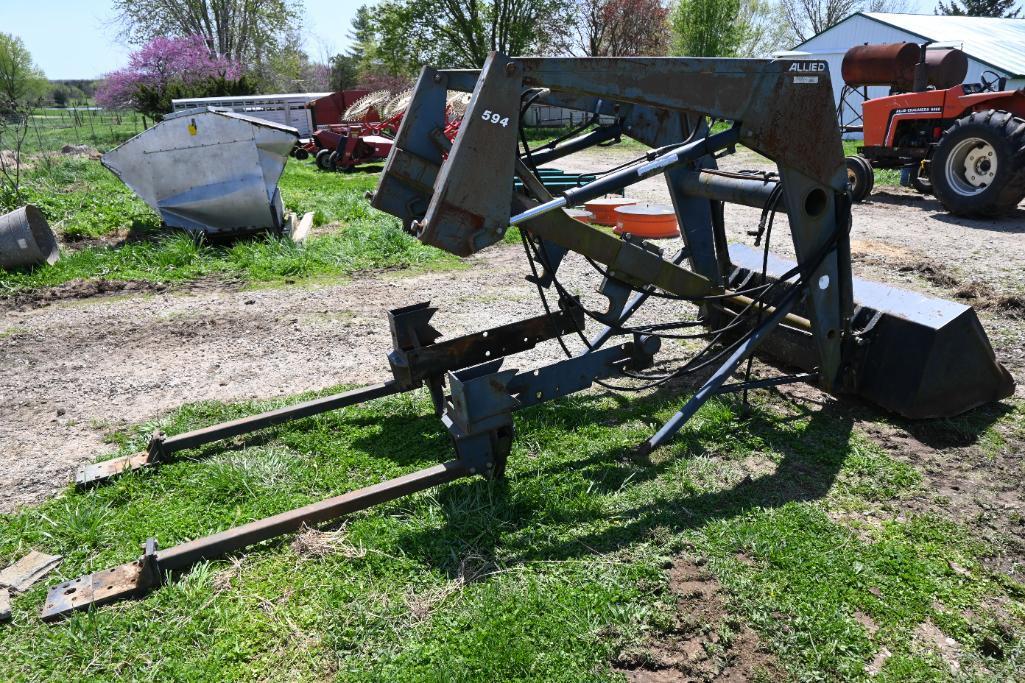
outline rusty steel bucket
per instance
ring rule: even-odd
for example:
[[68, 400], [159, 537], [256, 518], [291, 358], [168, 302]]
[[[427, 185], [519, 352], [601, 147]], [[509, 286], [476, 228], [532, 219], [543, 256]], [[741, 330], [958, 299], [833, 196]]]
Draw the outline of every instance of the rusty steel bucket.
[[27, 205], [0, 217], [0, 267], [10, 269], [55, 263], [59, 258], [59, 251], [57, 241], [42, 213], [35, 206]]

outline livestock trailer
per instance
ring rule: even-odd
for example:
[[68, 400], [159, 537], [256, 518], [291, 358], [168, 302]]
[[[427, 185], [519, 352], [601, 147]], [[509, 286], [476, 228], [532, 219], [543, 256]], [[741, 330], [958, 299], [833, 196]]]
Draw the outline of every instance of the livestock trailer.
[[172, 111], [177, 112], [200, 107], [243, 114], [247, 116], [294, 128], [298, 131], [300, 138], [307, 138], [316, 130], [311, 111], [306, 105], [313, 101], [334, 94], [330, 92], [319, 92], [315, 93], [302, 93], [194, 98], [172, 99]]

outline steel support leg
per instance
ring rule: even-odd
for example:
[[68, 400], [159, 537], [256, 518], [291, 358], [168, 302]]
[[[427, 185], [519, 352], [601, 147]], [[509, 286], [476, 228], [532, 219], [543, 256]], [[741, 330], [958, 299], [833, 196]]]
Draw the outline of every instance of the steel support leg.
[[650, 438], [642, 444], [639, 450], [643, 453], [650, 452], [672, 437], [700, 408], [710, 398], [717, 393], [725, 382], [735, 371], [741, 362], [751, 355], [768, 334], [781, 323], [793, 307], [804, 287], [793, 287], [776, 306], [771, 315], [761, 322], [681, 409], [661, 428]]
[[297, 530], [304, 526], [320, 524], [362, 509], [468, 476], [473, 464], [460, 460], [454, 460], [344, 494], [160, 551], [156, 551], [154, 542], [150, 541], [148, 551], [138, 561], [80, 577], [53, 587], [48, 593], [41, 616], [44, 621], [56, 620], [74, 611], [142, 594], [160, 584], [165, 573], [184, 569], [202, 560], [219, 557], [255, 543]]
[[156, 463], [176, 452], [193, 448], [223, 439], [263, 429], [268, 427], [406, 391], [398, 382], [389, 381], [367, 387], [308, 401], [169, 437], [165, 437], [162, 433], [155, 434], [146, 451], [87, 465], [76, 471], [75, 486], [85, 487], [130, 471], [137, 470]]

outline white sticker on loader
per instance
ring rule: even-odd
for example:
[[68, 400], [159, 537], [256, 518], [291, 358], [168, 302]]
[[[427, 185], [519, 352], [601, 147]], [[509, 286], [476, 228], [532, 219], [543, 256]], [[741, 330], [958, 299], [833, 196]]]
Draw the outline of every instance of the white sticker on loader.
[[794, 84], [817, 84], [819, 80], [817, 76], [795, 76], [793, 80]]

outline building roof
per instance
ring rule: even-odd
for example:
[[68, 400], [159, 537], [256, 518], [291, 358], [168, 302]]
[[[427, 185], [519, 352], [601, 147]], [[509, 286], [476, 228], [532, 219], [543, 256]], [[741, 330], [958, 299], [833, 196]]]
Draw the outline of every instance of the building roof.
[[284, 101], [293, 100], [306, 102], [315, 99], [333, 94], [332, 92], [315, 92], [311, 93], [270, 94], [260, 95], [248, 95], [182, 98], [172, 99], [172, 104], [183, 103], [215, 104], [227, 102], [244, 101], [257, 101], [261, 102], [274, 101]]
[[[1016, 78], [1025, 75], [1025, 19], [910, 14], [894, 13], [859, 12], [844, 20], [840, 24], [860, 17], [893, 27], [923, 39], [962, 49], [969, 57]], [[822, 35], [835, 28], [838, 24], [817, 35]], [[812, 37], [802, 45], [806, 44], [816, 37]]]

